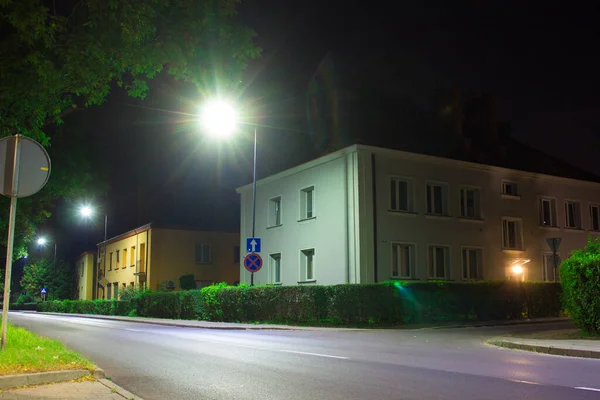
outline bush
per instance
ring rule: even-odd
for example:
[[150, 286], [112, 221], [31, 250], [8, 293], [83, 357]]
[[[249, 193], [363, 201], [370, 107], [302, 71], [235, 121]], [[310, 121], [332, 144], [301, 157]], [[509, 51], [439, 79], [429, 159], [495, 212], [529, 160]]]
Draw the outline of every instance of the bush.
[[28, 302], [30, 303], [13, 303], [9, 305], [9, 309], [13, 311], [38, 311], [38, 303], [32, 302]]
[[510, 281], [490, 281], [474, 283], [436, 282], [402, 282], [393, 281], [376, 284], [320, 286], [316, 285], [298, 286], [255, 286], [243, 285], [232, 287], [224, 283], [212, 285], [199, 290], [168, 292], [140, 291], [129, 300], [61, 301], [46, 302], [39, 305], [42, 311], [89, 313], [111, 315], [135, 315], [149, 317], [179, 319], [195, 319], [230, 322], [249, 322], [258, 321], [271, 323], [357, 325], [389, 325], [431, 322], [469, 320], [498, 320], [558, 316], [560, 312], [560, 285], [552, 283], [525, 283]]
[[191, 290], [196, 289], [196, 283], [193, 274], [187, 274], [185, 275], [181, 275], [179, 278], [180, 289], [183, 290]]
[[583, 249], [575, 251], [570, 258], [561, 263], [560, 270], [560, 275], [563, 292], [562, 300], [565, 308], [571, 317], [580, 328], [581, 330], [590, 335], [600, 335], [600, 238], [589, 238], [587, 244]]

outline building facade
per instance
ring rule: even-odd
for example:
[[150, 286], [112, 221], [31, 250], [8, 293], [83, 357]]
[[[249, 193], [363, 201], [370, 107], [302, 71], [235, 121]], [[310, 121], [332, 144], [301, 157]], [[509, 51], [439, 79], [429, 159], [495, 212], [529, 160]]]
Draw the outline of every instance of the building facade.
[[197, 288], [220, 282], [231, 284], [239, 282], [239, 234], [235, 233], [202, 231], [161, 227], [148, 224], [110, 239], [98, 244], [98, 260], [96, 264], [97, 288], [96, 298], [113, 299], [119, 298], [119, 290], [140, 285], [156, 290], [179, 290], [179, 276], [193, 274]]
[[[559, 256], [565, 259], [574, 250], [584, 246], [589, 235], [600, 235], [600, 183], [527, 172], [400, 151], [360, 145], [355, 145], [266, 178], [257, 182], [256, 235], [262, 238], [263, 268], [253, 276], [256, 284], [309, 284], [371, 283], [393, 279], [412, 280], [447, 280], [454, 281], [509, 278], [522, 280], [549, 281], [558, 279], [548, 238], [560, 238]], [[250, 235], [252, 218], [252, 185], [238, 188], [241, 199], [241, 240]], [[250, 282], [250, 275], [241, 265], [241, 282]]]
[[77, 298], [80, 300], [91, 300], [95, 298], [94, 287], [94, 276], [93, 272], [95, 263], [96, 255], [94, 251], [86, 251], [79, 256], [76, 261], [75, 267], [77, 286]]

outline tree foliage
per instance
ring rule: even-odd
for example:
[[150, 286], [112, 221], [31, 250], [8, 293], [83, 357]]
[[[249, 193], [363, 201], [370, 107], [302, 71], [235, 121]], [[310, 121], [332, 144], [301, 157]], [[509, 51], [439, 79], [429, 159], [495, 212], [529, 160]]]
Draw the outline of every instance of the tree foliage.
[[570, 258], [561, 263], [560, 270], [560, 276], [563, 289], [563, 299], [564, 305], [571, 317], [582, 330], [588, 334], [593, 335], [600, 335], [600, 238], [589, 238], [587, 244], [583, 249], [575, 251]]
[[25, 266], [21, 283], [22, 290], [28, 294], [39, 297], [41, 288], [45, 287], [47, 290], [47, 300], [64, 299], [70, 299], [74, 296], [75, 284], [75, 277], [72, 266], [62, 261], [58, 261], [55, 267], [53, 260], [43, 258]]
[[202, 90], [213, 91], [219, 83], [240, 81], [242, 71], [250, 59], [258, 56], [260, 51], [253, 42], [255, 32], [236, 23], [236, 7], [239, 0], [84, 0], [59, 2], [59, 8], [52, 7], [52, 3], [39, 0], [0, 1], [0, 136], [21, 133], [47, 144], [49, 139], [43, 128], [51, 122], [60, 123], [67, 113], [104, 102], [114, 82], [126, 88], [131, 96], [144, 98], [148, 89], [147, 82], [163, 70], [176, 79], [192, 83]]

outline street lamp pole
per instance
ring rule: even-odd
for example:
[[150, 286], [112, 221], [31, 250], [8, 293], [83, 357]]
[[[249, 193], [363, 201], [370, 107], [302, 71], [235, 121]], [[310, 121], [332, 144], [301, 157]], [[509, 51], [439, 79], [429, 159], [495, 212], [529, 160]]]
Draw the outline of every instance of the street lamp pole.
[[[255, 127], [254, 132], [254, 138], [253, 161], [253, 188], [252, 223], [252, 238], [256, 237], [255, 236], [255, 225], [256, 203], [256, 180], [257, 158], [257, 130]], [[251, 272], [251, 281], [250, 285], [254, 287], [254, 272]]]
[[[105, 276], [106, 272], [106, 267], [107, 247], [107, 214], [105, 214], [104, 223], [104, 246], [103, 265], [103, 276]], [[103, 293], [103, 297], [105, 297], [104, 295]]]
[[54, 260], [53, 267], [56, 272], [56, 267], [57, 251], [57, 243], [55, 240], [54, 247]]

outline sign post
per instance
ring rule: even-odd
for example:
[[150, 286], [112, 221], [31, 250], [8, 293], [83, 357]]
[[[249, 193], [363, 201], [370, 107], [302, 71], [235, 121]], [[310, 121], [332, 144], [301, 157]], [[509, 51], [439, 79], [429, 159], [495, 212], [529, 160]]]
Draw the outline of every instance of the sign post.
[[17, 198], [30, 196], [36, 193], [44, 187], [50, 176], [50, 159], [44, 148], [37, 142], [21, 135], [16, 135], [0, 139], [0, 194], [11, 198], [10, 202], [6, 259], [5, 280], [1, 327], [1, 340], [0, 349], [4, 349], [6, 345], [12, 266], [14, 235], [16, 216]]

